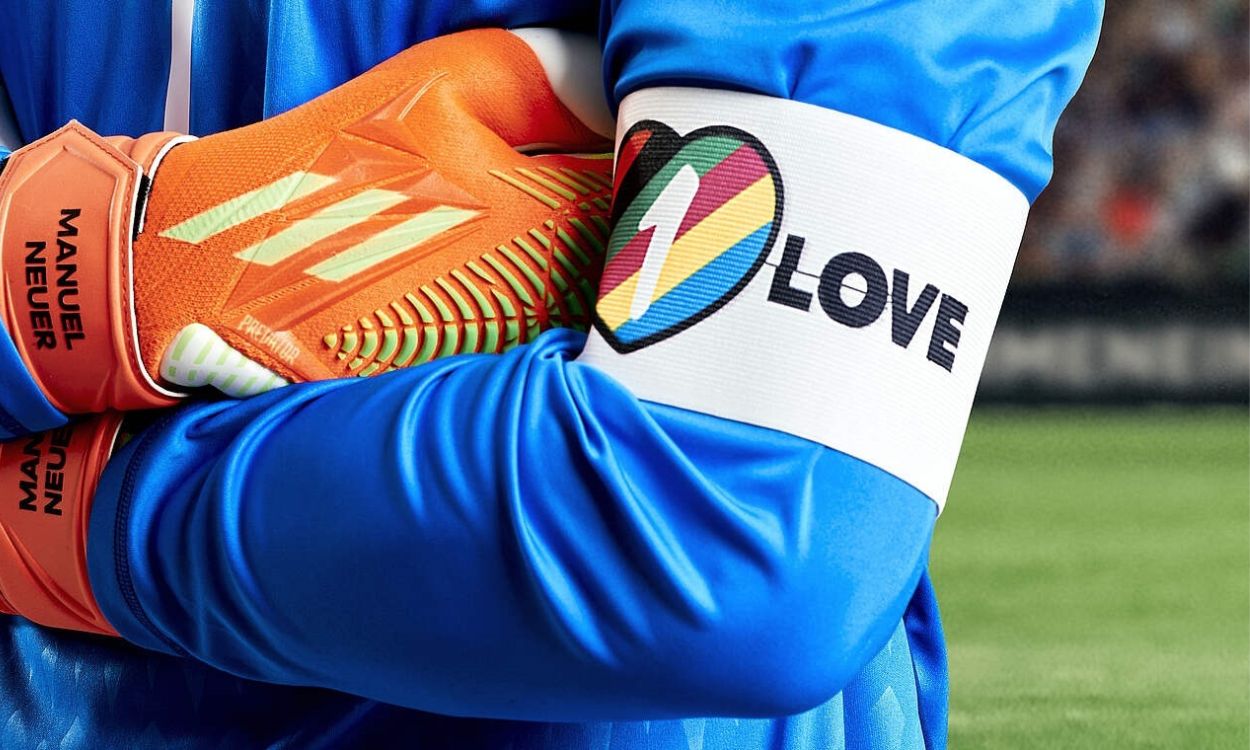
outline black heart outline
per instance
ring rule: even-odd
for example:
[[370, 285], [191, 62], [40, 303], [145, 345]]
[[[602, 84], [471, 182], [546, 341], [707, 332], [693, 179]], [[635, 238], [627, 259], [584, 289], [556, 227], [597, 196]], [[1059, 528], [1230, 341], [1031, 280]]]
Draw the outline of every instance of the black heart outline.
[[[629, 171], [619, 182], [618, 192], [631, 195], [628, 202], [614, 201], [613, 222], [614, 228], [624, 212], [648, 181], [674, 157], [688, 143], [710, 136], [729, 136], [737, 139], [757, 152], [768, 169], [774, 181], [776, 197], [773, 226], [753, 265], [730, 290], [695, 314], [633, 343], [623, 343], [600, 317], [596, 303], [593, 319], [595, 328], [609, 345], [620, 354], [627, 354], [659, 342], [680, 333], [717, 312], [751, 282], [764, 264], [775, 243], [782, 224], [784, 201], [784, 190], [781, 175], [771, 154], [759, 139], [746, 131], [726, 125], [714, 125], [697, 129], [682, 137], [675, 129], [658, 120], [641, 120], [633, 125], [620, 140], [626, 144], [639, 130], [650, 129], [653, 134], [631, 166]], [[657, 137], [665, 138], [653, 153], [648, 153], [648, 148]]]

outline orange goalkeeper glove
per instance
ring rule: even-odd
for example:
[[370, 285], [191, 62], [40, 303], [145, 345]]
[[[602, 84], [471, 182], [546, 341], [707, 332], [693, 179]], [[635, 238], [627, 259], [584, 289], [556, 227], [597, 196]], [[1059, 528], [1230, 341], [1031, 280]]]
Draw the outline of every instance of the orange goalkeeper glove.
[[0, 262], [3, 322], [35, 379], [54, 406], [68, 413], [166, 406], [186, 388], [209, 385], [241, 397], [292, 381], [374, 374], [455, 353], [502, 351], [552, 326], [588, 326], [608, 228], [611, 159], [611, 123], [599, 89], [597, 51], [591, 41], [542, 30], [480, 30], [451, 35], [419, 44], [310, 103], [261, 123], [197, 140], [166, 133], [105, 140], [75, 122], [13, 154], [0, 178]]

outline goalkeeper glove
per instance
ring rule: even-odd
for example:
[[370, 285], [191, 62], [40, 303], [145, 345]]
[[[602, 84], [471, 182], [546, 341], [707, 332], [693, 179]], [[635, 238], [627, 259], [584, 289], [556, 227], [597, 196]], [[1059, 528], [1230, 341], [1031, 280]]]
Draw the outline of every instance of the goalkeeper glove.
[[416, 46], [314, 101], [265, 122], [196, 140], [166, 132], [131, 138], [101, 138], [76, 122], [14, 153], [0, 177], [0, 271], [4, 283], [3, 320], [31, 374], [54, 407], [69, 413], [167, 406], [187, 388], [211, 385], [230, 395], [246, 396], [292, 381], [375, 374], [449, 354], [502, 351], [553, 325], [587, 327], [608, 226], [611, 161], [585, 152], [608, 151], [612, 125], [599, 86], [595, 43], [545, 30], [480, 30], [443, 37]]

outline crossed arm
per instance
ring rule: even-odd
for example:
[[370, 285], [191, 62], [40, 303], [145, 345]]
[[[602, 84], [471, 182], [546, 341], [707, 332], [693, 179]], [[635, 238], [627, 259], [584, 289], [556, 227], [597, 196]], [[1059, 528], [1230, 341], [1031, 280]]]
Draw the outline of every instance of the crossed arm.
[[[880, 468], [799, 437], [638, 399], [609, 376], [576, 360], [582, 336], [556, 331], [505, 356], [455, 358], [372, 380], [296, 386], [245, 402], [186, 407], [139, 435], [110, 463], [99, 491], [89, 534], [92, 585], [110, 622], [128, 639], [154, 649], [187, 654], [238, 674], [283, 683], [319, 685], [447, 714], [557, 720], [706, 715], [773, 715], [797, 712], [832, 696], [891, 634], [922, 570], [936, 509], [928, 497]], [[652, 86], [677, 84], [744, 90], [847, 112], [950, 148], [993, 170], [1032, 199], [1050, 177], [1049, 134], [1091, 55], [1101, 9], [1094, 2], [1019, 9], [988, 0], [950, 10], [895, 5], [828, 8], [822, 2], [780, 12], [739, 2], [710, 19], [697, 2], [626, 2], [604, 4], [605, 75], [616, 98]], [[1, 405], [21, 428], [47, 427], [48, 415], [22, 387], [20, 361], [0, 350]]]

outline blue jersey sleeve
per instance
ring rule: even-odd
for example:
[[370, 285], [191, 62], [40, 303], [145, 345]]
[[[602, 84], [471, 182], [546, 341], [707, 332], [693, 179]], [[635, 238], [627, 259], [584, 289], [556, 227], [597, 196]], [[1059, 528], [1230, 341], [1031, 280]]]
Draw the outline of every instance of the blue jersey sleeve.
[[1048, 183], [1052, 169], [1051, 139], [1057, 119], [1079, 86], [1096, 45], [1103, 9], [1101, 0], [1018, 3], [1000, 1], [896, 3], [867, 0], [844, 2], [774, 0], [718, 3], [713, 13], [702, 0], [607, 0], [601, 20], [607, 83], [617, 100], [638, 89], [663, 85], [721, 87], [800, 101], [854, 115], [916, 135], [987, 166], [1034, 199]]
[[[107, 469], [90, 525], [91, 580], [105, 613], [125, 637], [151, 648], [189, 654], [237, 674], [278, 682], [324, 686], [446, 714], [558, 720], [705, 715], [774, 715], [799, 711], [833, 695], [891, 637], [919, 579], [936, 510], [925, 495], [876, 467], [803, 439], [639, 400], [603, 373], [576, 361], [582, 335], [558, 330], [503, 357], [461, 357], [366, 381], [298, 385], [250, 401], [191, 406], [167, 418], [127, 445]], [[921, 136], [983, 163], [1034, 197], [1049, 177], [1049, 134], [1091, 55], [1101, 13], [1097, 2], [1046, 4], [1023, 10], [996, 0], [957, 4], [721, 3], [715, 15], [695, 1], [610, 2], [602, 14], [608, 83], [617, 96], [661, 83], [740, 89], [835, 108]]]
[[638, 401], [597, 370], [574, 362], [584, 336], [556, 330], [504, 356], [459, 357], [363, 382], [337, 381], [289, 387], [252, 400], [189, 407], [133, 440], [109, 465], [91, 518], [91, 581], [103, 610], [124, 637], [148, 647], [195, 656], [236, 674], [285, 683], [319, 685], [445, 714], [553, 720], [708, 715], [767, 716], [794, 713], [830, 698], [883, 644], [897, 625], [920, 573], [934, 516], [932, 503], [898, 480], [853, 458], [783, 434]]

